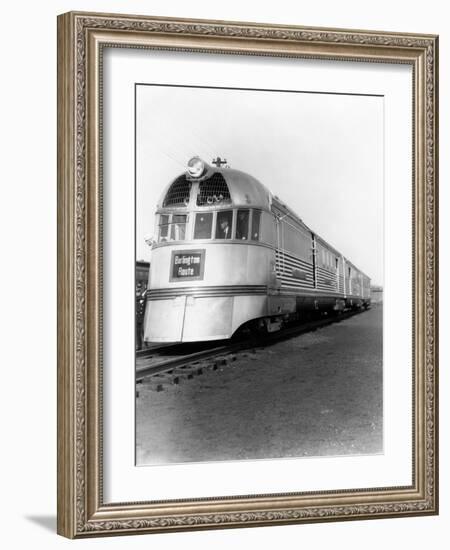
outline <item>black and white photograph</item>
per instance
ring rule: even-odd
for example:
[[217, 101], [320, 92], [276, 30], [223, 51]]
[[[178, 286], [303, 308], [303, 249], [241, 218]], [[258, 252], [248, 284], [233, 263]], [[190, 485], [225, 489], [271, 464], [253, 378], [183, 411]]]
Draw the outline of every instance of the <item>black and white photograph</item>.
[[[450, 362], [450, 286], [444, 283], [450, 256], [450, 185], [438, 185], [450, 172], [450, 134], [444, 122], [450, 118], [449, 77], [439, 60], [450, 58], [448, 15], [445, 2], [340, 1], [296, 2], [84, 0], [21, 1], [3, 5], [1, 98], [3, 139], [2, 282], [3, 339], [2, 344], [2, 516], [4, 549], [66, 550], [72, 541], [83, 549], [176, 550], [281, 549], [379, 550], [400, 545], [407, 550], [441, 550], [450, 536], [449, 476]], [[30, 290], [26, 305], [19, 298], [22, 289]]]
[[384, 129], [384, 100], [383, 95], [289, 90], [212, 87], [144, 82], [135, 84], [135, 227], [136, 263], [135, 347], [136, 351], [135, 460], [137, 466], [233, 461], [373, 455], [383, 454]]
[[435, 250], [437, 242], [437, 35], [311, 27], [293, 23], [275, 24], [119, 14], [67, 12], [58, 18], [58, 230], [58, 505], [58, 531], [68, 538], [369, 519], [437, 514], [437, 287]]

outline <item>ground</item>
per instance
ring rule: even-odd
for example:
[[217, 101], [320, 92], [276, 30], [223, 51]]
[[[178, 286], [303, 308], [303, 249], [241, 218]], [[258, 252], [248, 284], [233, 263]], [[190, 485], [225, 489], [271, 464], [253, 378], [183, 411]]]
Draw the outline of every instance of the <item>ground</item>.
[[229, 359], [216, 370], [205, 368], [202, 375], [158, 388], [154, 383], [140, 384], [136, 404], [137, 464], [173, 463], [332, 455], [373, 454], [382, 452], [382, 393], [382, 307], [375, 308], [330, 326], [266, 347], [237, 354], [234, 361]]

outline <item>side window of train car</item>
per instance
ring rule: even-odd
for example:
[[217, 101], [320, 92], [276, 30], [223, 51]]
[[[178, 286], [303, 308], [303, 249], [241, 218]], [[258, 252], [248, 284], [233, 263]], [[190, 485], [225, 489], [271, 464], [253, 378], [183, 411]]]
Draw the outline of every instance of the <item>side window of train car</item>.
[[216, 232], [215, 237], [217, 239], [231, 239], [232, 227], [232, 221], [233, 211], [219, 211], [217, 214]]
[[248, 240], [249, 224], [249, 218], [250, 210], [238, 210], [237, 214], [236, 225], [236, 239], [243, 240]]
[[187, 219], [187, 215], [178, 215], [174, 214], [172, 217], [171, 230], [171, 236], [170, 234], [171, 239], [176, 241], [181, 240], [185, 240], [186, 226]]
[[260, 225], [261, 211], [255, 210], [253, 210], [252, 217], [251, 239], [257, 241], [261, 240], [260, 239]]
[[159, 242], [164, 242], [168, 240], [169, 222], [169, 215], [160, 215], [159, 228]]
[[194, 232], [194, 239], [210, 239], [212, 231], [212, 224], [213, 216], [212, 212], [207, 213], [196, 213]]

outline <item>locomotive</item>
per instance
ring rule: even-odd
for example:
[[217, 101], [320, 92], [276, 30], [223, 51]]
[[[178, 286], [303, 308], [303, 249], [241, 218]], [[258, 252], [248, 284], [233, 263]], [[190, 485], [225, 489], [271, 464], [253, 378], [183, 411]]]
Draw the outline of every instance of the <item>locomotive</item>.
[[187, 163], [187, 169], [166, 187], [157, 205], [155, 238], [152, 243], [152, 259], [147, 294], [147, 304], [144, 323], [144, 339], [148, 342], [186, 342], [228, 339], [241, 327], [272, 332], [280, 329], [288, 320], [301, 318], [313, 312], [330, 313], [344, 310], [370, 307], [370, 278], [339, 252], [303, 223], [293, 211], [254, 177], [244, 172], [224, 166], [219, 158], [210, 165], [197, 156]]

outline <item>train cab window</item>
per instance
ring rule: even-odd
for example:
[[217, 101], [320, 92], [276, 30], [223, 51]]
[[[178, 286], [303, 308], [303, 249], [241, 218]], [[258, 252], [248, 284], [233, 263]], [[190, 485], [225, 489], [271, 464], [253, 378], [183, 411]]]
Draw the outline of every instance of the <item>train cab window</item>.
[[212, 231], [212, 224], [213, 216], [212, 212], [207, 213], [196, 213], [194, 232], [194, 239], [210, 239]]
[[236, 225], [236, 239], [241, 240], [248, 240], [249, 224], [249, 218], [250, 210], [238, 210], [237, 214]]
[[159, 242], [164, 242], [168, 240], [169, 226], [169, 215], [162, 215], [160, 216], [159, 227]]
[[230, 209], [226, 211], [219, 211], [217, 214], [216, 232], [215, 237], [217, 239], [231, 239], [232, 227], [232, 221], [233, 213]]
[[254, 210], [252, 214], [252, 220], [251, 239], [259, 242], [260, 238], [260, 225], [261, 211]]
[[180, 240], [185, 240], [186, 229], [187, 215], [178, 215], [174, 214], [172, 217], [171, 229], [170, 236], [171, 240], [179, 241]]

